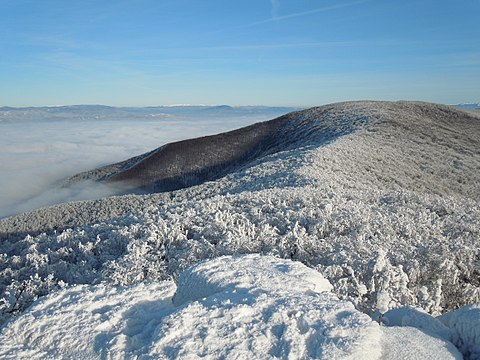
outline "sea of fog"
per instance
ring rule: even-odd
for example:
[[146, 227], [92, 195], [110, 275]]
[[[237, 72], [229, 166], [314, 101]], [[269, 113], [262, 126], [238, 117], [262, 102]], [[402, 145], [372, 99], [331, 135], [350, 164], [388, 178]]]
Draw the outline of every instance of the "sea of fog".
[[48, 108], [0, 108], [0, 142], [2, 150], [0, 154], [0, 218], [50, 205], [69, 201], [93, 199], [114, 194], [113, 190], [106, 186], [97, 184], [85, 187], [62, 188], [61, 183], [67, 178], [79, 172], [116, 162], [144, 153], [167, 143], [184, 139], [219, 133], [262, 121], [272, 119], [294, 109], [288, 108], [248, 107], [233, 108], [224, 106], [214, 107], [195, 106], [140, 108], [114, 108], [98, 106], [67, 106]]

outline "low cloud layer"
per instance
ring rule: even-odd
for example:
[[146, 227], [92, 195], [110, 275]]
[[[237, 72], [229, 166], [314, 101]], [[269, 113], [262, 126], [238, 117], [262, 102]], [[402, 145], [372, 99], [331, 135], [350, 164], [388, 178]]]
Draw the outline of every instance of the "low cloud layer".
[[281, 114], [282, 110], [262, 109], [228, 112], [225, 108], [213, 109], [182, 109], [166, 108], [154, 110], [146, 109], [143, 113], [137, 109], [133, 112], [119, 114], [118, 109], [102, 110], [101, 116], [85, 109], [71, 108], [66, 107], [61, 116], [36, 109], [12, 110], [0, 109], [0, 141], [2, 148], [0, 155], [0, 218], [41, 207], [63, 202], [98, 198], [114, 194], [115, 190], [103, 185], [95, 184], [80, 187], [62, 188], [61, 184], [63, 180], [79, 172], [122, 160], [151, 150], [169, 142], [222, 132], [263, 120], [267, 120]]

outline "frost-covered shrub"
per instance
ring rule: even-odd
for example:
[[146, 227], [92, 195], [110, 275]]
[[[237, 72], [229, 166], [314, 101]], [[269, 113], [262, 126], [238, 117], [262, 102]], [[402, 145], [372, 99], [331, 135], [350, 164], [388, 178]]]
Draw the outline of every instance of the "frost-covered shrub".
[[[271, 254], [300, 261], [320, 271], [334, 285], [334, 291], [341, 297], [350, 300], [365, 312], [383, 311], [403, 305], [417, 305], [435, 315], [462, 305], [479, 301], [478, 268], [478, 248], [473, 247], [479, 236], [480, 209], [469, 203], [456, 203], [455, 211], [441, 217], [430, 207], [433, 198], [404, 193], [364, 191], [337, 192], [311, 187], [302, 188], [268, 189], [231, 195], [219, 195], [207, 199], [152, 207], [137, 215], [135, 223], [99, 224], [87, 227], [67, 230], [59, 234], [28, 236], [17, 244], [3, 244], [1, 262], [2, 292], [11, 297], [4, 302], [11, 304], [4, 311], [8, 313], [17, 302], [11, 298], [13, 289], [20, 289], [24, 281], [36, 276], [56, 285], [61, 281], [68, 284], [105, 282], [113, 284], [126, 285], [149, 279], [167, 279], [200, 260], [227, 254], [250, 253]], [[30, 293], [40, 296], [45, 293], [45, 285], [32, 283]], [[446, 199], [444, 205], [447, 209], [451, 203]]]
[[68, 229], [59, 233], [54, 232], [48, 235], [44, 233], [34, 237], [28, 235], [23, 239], [14, 243], [5, 241], [0, 248], [0, 301], [1, 305], [0, 315], [2, 319], [21, 310], [39, 296], [47, 294], [53, 289], [69, 284], [84, 284], [97, 283], [101, 281], [101, 271], [105, 264], [121, 256], [126, 252], [128, 244], [138, 236], [138, 224], [131, 224], [131, 217], [125, 217], [122, 222], [114, 224], [98, 224], [82, 229]]

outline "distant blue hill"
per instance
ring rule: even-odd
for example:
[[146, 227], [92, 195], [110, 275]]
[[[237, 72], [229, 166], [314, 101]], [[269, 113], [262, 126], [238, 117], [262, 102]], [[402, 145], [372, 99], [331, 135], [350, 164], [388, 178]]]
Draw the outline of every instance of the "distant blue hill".
[[459, 109], [468, 110], [479, 110], [480, 108], [480, 103], [463, 103], [454, 105], [453, 106]]
[[205, 105], [185, 105], [163, 106], [135, 107], [115, 107], [100, 105], [69, 105], [65, 106], [23, 107], [0, 107], [0, 121], [8, 122], [56, 120], [68, 120], [72, 121], [79, 120], [85, 121], [94, 120], [108, 120], [131, 119], [150, 117], [204, 118], [221, 117], [265, 116], [273, 118], [299, 109], [301, 108], [289, 107], [253, 106]]

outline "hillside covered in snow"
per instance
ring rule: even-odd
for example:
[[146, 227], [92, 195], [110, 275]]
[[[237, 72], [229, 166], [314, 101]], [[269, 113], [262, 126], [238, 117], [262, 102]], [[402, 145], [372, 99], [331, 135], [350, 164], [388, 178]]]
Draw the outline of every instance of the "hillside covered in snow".
[[[87, 358], [148, 356], [171, 358], [185, 357], [322, 358], [479, 358], [480, 352], [480, 304], [480, 117], [444, 105], [410, 102], [347, 102], [294, 112], [276, 119], [218, 135], [172, 143], [120, 163], [82, 173], [66, 182], [68, 186], [112, 186], [120, 192], [147, 192], [54, 206], [0, 220], [0, 307], [2, 327], [0, 354], [5, 357], [72, 357], [83, 353]], [[51, 341], [37, 335], [46, 327], [53, 333]]]

